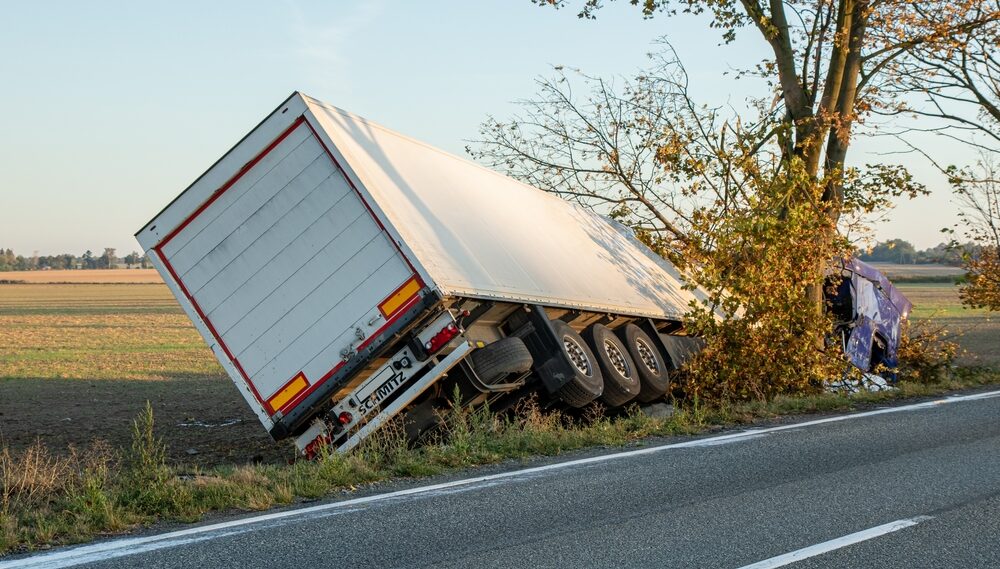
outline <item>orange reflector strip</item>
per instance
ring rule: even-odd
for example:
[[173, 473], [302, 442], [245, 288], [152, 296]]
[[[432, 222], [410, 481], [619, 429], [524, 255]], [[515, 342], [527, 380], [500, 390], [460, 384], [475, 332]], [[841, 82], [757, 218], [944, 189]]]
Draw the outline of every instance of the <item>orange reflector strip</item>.
[[420, 283], [417, 277], [413, 277], [405, 283], [381, 303], [378, 307], [383, 316], [388, 317], [405, 305], [418, 293], [421, 287]]
[[273, 411], [279, 410], [296, 396], [308, 387], [308, 382], [305, 377], [303, 372], [299, 372], [295, 377], [267, 401]]

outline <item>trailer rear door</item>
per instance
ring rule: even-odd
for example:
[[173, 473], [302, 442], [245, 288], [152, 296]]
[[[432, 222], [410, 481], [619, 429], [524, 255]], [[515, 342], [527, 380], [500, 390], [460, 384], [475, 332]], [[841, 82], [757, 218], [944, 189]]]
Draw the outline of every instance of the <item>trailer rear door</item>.
[[230, 362], [268, 416], [286, 413], [334, 373], [353, 352], [367, 345], [416, 300], [424, 284], [308, 123], [301, 117], [154, 247], [155, 252], [214, 338], [205, 338]]

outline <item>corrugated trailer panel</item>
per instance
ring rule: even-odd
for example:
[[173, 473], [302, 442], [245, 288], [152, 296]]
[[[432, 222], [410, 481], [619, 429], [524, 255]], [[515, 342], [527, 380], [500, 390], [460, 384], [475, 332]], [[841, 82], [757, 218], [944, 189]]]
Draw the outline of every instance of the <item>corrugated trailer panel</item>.
[[307, 97], [306, 102], [320, 126], [407, 246], [443, 294], [507, 300], [680, 320], [694, 296], [685, 289], [677, 271], [604, 218], [561, 199]]
[[[238, 203], [212, 221], [212, 225], [233, 228], [217, 248], [211, 249], [210, 253], [195, 259], [196, 252], [205, 251], [211, 241], [217, 238], [215, 231], [206, 229], [186, 244], [178, 253], [167, 254], [178, 261], [174, 267], [183, 272], [184, 279], [192, 291], [217, 288], [229, 289], [220, 285], [233, 270], [247, 270], [241, 264], [252, 264], [255, 259], [268, 259], [290, 243], [292, 238], [304, 227], [309, 227], [321, 213], [350, 190], [345, 182], [331, 188], [328, 179], [334, 174], [325, 155], [314, 138], [310, 137], [303, 142], [271, 170], [272, 178], [259, 180], [255, 188], [262, 191], [242, 196]], [[281, 192], [263, 193], [264, 188], [270, 189], [283, 188]], [[309, 164], [299, 171], [301, 163], [308, 160]], [[272, 179], [280, 175], [282, 180]]]
[[251, 215], [283, 189], [311, 163], [321, 156], [323, 150], [307, 128], [301, 126], [291, 130], [250, 169], [243, 173], [225, 192], [221, 199], [192, 218], [183, 229], [161, 245], [161, 251], [171, 259], [176, 272], [184, 278], [201, 261], [209, 260], [202, 267], [217, 267], [219, 262], [228, 252], [228, 248], [218, 249], [214, 248], [220, 243], [218, 226], [229, 228], [238, 227], [240, 223], [248, 221]]
[[[141, 243], [153, 252], [154, 262], [225, 367], [268, 428], [274, 414], [294, 406], [342, 366], [345, 356], [374, 339], [397, 315], [385, 312], [383, 302], [409, 281], [417, 283], [406, 290], [424, 287], [410, 265], [303, 117], [295, 120], [266, 145], [251, 135], [230, 153], [245, 153], [242, 147], [255, 146], [258, 153], [196, 208], [180, 198], [138, 234]], [[153, 232], [168, 219], [177, 223], [158, 242]], [[191, 207], [187, 217], [177, 217], [176, 208]]]
[[216, 338], [213, 332], [180, 283], [170, 273], [166, 265], [156, 253], [155, 247], [173, 232], [200, 207], [211, 200], [229, 181], [238, 178], [241, 171], [249, 164], [273, 141], [289, 128], [306, 110], [305, 101], [297, 94], [293, 94], [171, 202], [135, 235], [143, 250], [148, 252], [151, 261], [180, 305], [216, 356], [220, 364], [232, 379], [252, 410], [269, 431], [273, 425], [273, 420], [230, 356]]
[[337, 250], [349, 236], [356, 235], [359, 230], [373, 229], [364, 225], [361, 219], [366, 213], [365, 208], [345, 192], [338, 198], [332, 188], [326, 187], [313, 199], [306, 200], [302, 214], [279, 220], [273, 228], [273, 238], [269, 235], [255, 244], [255, 255], [243, 254], [238, 265], [224, 268], [224, 272], [238, 272], [244, 275], [252, 275], [244, 286], [232, 291], [215, 287], [206, 290], [206, 309], [218, 314], [220, 326], [227, 329], [250, 308], [258, 306], [295, 270], [316, 270], [311, 267], [296, 266], [296, 258], [322, 256]]

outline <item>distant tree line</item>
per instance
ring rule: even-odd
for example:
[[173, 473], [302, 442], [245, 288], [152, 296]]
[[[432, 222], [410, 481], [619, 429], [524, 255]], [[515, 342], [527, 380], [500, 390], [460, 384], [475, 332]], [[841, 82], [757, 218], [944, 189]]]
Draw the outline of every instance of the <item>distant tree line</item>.
[[858, 252], [858, 256], [862, 261], [882, 262], [902, 264], [939, 264], [955, 266], [961, 266], [964, 258], [968, 255], [976, 256], [979, 247], [973, 243], [958, 244], [954, 243], [942, 243], [930, 248], [918, 251], [910, 242], [900, 239], [894, 239], [876, 244], [871, 250]]
[[138, 252], [134, 251], [123, 257], [119, 258], [116, 254], [116, 248], [104, 248], [102, 254], [96, 255], [90, 250], [85, 251], [81, 256], [67, 253], [54, 255], [45, 255], [41, 256], [35, 253], [30, 256], [15, 254], [11, 248], [0, 248], [0, 271], [63, 270], [77, 270], [123, 268], [149, 268], [151, 265], [147, 256]]

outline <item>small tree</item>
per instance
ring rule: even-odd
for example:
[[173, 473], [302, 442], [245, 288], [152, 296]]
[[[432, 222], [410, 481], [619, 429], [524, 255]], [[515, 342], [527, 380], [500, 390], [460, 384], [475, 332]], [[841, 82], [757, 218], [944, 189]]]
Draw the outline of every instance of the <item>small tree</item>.
[[[801, 291], [816, 278], [815, 259], [831, 259], [847, 252], [845, 239], [817, 239], [818, 235], [836, 233], [834, 223], [820, 203], [823, 186], [804, 182], [810, 178], [801, 161], [784, 160], [781, 144], [786, 126], [760, 101], [754, 118], [731, 116], [695, 103], [687, 93], [687, 73], [668, 45], [652, 57], [651, 68], [635, 77], [611, 81], [558, 69], [554, 78], [539, 80], [539, 95], [521, 103], [522, 113], [505, 123], [491, 117], [481, 128], [482, 140], [468, 149], [476, 158], [519, 179], [616, 218], [635, 229], [638, 237], [682, 268], [691, 282], [708, 292], [707, 299], [690, 307], [689, 328], [707, 339], [708, 346], [685, 387], [689, 395], [735, 398], [766, 397], [782, 392], [812, 389], [838, 373], [835, 353], [817, 350], [830, 325]], [[875, 188], [884, 195], [886, 185], [871, 183], [871, 174], [852, 172], [848, 203], [860, 210], [880, 200], [870, 192]], [[807, 187], [810, 199], [792, 199]], [[741, 317], [716, 319], [718, 312]]]
[[959, 214], [963, 223], [965, 234], [979, 246], [977, 251], [965, 251], [964, 266], [967, 272], [967, 282], [961, 289], [962, 302], [970, 307], [985, 308], [995, 311], [1000, 310], [1000, 167], [991, 156], [984, 156], [975, 167], [961, 170], [952, 169], [950, 180], [963, 210]]
[[[520, 102], [521, 112], [506, 122], [490, 117], [481, 128], [482, 140], [468, 148], [475, 158], [528, 183], [614, 217], [635, 229], [638, 237], [679, 266], [692, 282], [708, 292], [708, 299], [691, 307], [689, 327], [709, 340], [705, 355], [696, 365], [688, 393], [740, 398], [767, 397], [784, 391], [812, 389], [838, 374], [836, 353], [820, 349], [831, 325], [803, 289], [824, 282], [815, 265], [849, 253], [848, 244], [822, 200], [827, 187], [815, 182], [804, 161], [787, 157], [788, 123], [766, 100], [757, 100], [743, 117], [696, 104], [687, 92], [687, 73], [667, 44], [653, 56], [650, 68], [634, 77], [607, 80], [557, 68], [555, 78], [539, 80], [538, 96]], [[886, 209], [892, 197], [924, 191], [904, 170], [882, 164], [844, 172], [840, 224], [863, 221], [865, 214]], [[718, 312], [741, 317], [716, 319]]]

